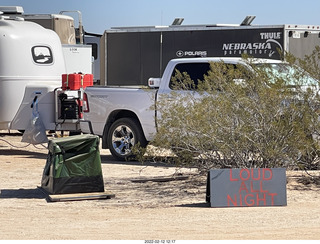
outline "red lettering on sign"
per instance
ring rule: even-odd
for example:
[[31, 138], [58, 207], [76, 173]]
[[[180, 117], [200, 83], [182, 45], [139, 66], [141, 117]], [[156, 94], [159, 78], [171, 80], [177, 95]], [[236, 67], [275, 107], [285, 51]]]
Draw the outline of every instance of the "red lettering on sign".
[[250, 181], [250, 189], [252, 193], [255, 192], [259, 192], [259, 190], [257, 190], [253, 189], [253, 181]]
[[245, 190], [248, 194], [248, 190], [244, 181], [243, 182], [242, 180], [241, 185], [239, 189], [239, 193], [241, 193], [241, 191]]
[[260, 174], [260, 169], [257, 170], [258, 174], [258, 177], [256, 178], [254, 178], [254, 169], [251, 169], [251, 175], [253, 176], [251, 176], [253, 180], [260, 180], [261, 175]]
[[250, 199], [250, 203], [248, 203], [247, 199], [249, 196], [253, 198], [255, 196], [252, 194], [248, 194], [244, 197], [246, 198], [244, 199], [247, 206], [253, 206], [255, 203], [254, 199]]
[[269, 196], [271, 196], [271, 204], [273, 207], [274, 203], [274, 196], [279, 195], [276, 193], [268, 193]]
[[230, 169], [230, 181], [238, 181], [240, 179], [233, 179], [232, 176], [232, 169]]
[[262, 182], [264, 181], [260, 181], [260, 192], [268, 192], [268, 190], [263, 190], [262, 186]]
[[256, 195], [257, 202], [256, 203], [258, 207], [260, 205], [259, 202], [262, 201], [264, 202], [264, 205], [266, 205], [266, 195], [264, 192], [263, 197], [264, 198], [259, 198], [259, 194]]
[[[247, 169], [241, 169], [240, 172], [240, 179], [243, 181], [245, 181], [249, 179], [250, 177], [250, 171]], [[244, 178], [243, 175], [244, 170], [247, 174], [247, 178]]]
[[[227, 198], [227, 202], [228, 206], [236, 206], [234, 207], [241, 206], [262, 206], [262, 205], [266, 206], [267, 204], [267, 199], [270, 199], [270, 198], [267, 197], [271, 197], [271, 205], [272, 207], [274, 204], [274, 197], [278, 194], [276, 193], [265, 193], [261, 194], [261, 191], [260, 193], [256, 193], [252, 194], [251, 193], [243, 195], [241, 194], [237, 195], [236, 193], [232, 198], [228, 193]], [[239, 198], [239, 205], [238, 202], [238, 196]]]
[[[241, 169], [238, 176], [239, 178], [232, 178], [234, 177], [233, 174], [232, 170], [231, 168], [229, 172], [230, 174], [230, 181], [239, 181], [239, 179], [240, 178], [242, 181], [246, 181], [250, 179], [255, 180], [253, 181], [264, 180], [268, 180], [272, 179], [272, 173], [271, 169], [250, 169], [252, 170], [246, 169]], [[261, 178], [261, 170], [262, 172], [262, 179]], [[255, 177], [255, 171], [257, 172]]]
[[[241, 182], [239, 189], [237, 193], [231, 195], [227, 194], [227, 205], [230, 206], [265, 206], [271, 202], [271, 206], [273, 206], [275, 201], [275, 196], [279, 195], [276, 193], [270, 193], [266, 184], [264, 181], [270, 181], [273, 177], [273, 173], [271, 169], [266, 168], [262, 169], [241, 169], [240, 171], [234, 171], [230, 168], [229, 174], [229, 178], [231, 182], [237, 182], [238, 185], [240, 180]], [[234, 176], [235, 172], [239, 173]]]
[[[263, 170], [262, 174], [263, 176], [263, 180], [267, 181], [265, 180], [271, 180], [272, 178], [272, 170], [267, 168], [263, 168], [265, 169], [261, 169]], [[266, 171], [270, 172], [269, 173], [269, 177], [267, 179], [266, 176]]]
[[233, 200], [229, 194], [227, 196], [228, 206], [230, 206], [230, 200], [232, 202], [233, 206], [237, 206], [237, 198], [236, 194], [234, 194], [234, 198]]

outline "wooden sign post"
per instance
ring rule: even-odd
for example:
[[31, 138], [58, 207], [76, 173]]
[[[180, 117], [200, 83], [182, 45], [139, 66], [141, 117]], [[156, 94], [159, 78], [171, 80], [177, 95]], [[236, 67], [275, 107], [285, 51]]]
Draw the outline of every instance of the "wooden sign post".
[[256, 168], [254, 169], [217, 169], [209, 171], [207, 181], [207, 192], [206, 201], [210, 203], [211, 207], [242, 207], [265, 206], [287, 206], [286, 183], [286, 169], [282, 168]]

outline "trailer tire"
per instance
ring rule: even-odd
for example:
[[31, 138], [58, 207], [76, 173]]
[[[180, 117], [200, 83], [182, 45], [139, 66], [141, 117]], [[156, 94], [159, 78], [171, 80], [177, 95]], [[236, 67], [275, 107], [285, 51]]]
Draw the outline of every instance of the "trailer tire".
[[122, 118], [115, 121], [110, 127], [107, 137], [107, 144], [112, 156], [118, 160], [123, 161], [135, 158], [135, 156], [132, 152], [132, 147], [140, 143], [140, 147], [145, 147], [147, 144], [146, 140], [139, 122], [135, 119], [131, 118]]

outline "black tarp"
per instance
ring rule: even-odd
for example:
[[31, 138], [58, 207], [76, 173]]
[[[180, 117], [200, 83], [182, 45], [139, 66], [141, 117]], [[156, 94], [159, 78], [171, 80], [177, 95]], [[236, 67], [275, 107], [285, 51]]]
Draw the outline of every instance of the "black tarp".
[[100, 153], [99, 150], [99, 137], [94, 135], [79, 135], [54, 139], [49, 141], [48, 146], [49, 151], [46, 164], [44, 169], [41, 183], [41, 187], [49, 193], [52, 194], [80, 193], [97, 192], [104, 192], [104, 185], [102, 173]]

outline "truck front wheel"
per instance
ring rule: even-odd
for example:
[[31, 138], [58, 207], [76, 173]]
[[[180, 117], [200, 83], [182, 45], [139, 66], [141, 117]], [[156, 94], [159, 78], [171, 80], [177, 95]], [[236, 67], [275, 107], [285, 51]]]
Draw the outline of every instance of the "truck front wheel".
[[113, 156], [118, 160], [124, 161], [133, 157], [132, 148], [140, 142], [140, 146], [145, 147], [147, 143], [142, 131], [141, 127], [139, 123], [136, 119], [126, 118], [122, 118], [115, 121], [111, 126], [108, 133], [107, 138], [107, 144], [110, 151]]

